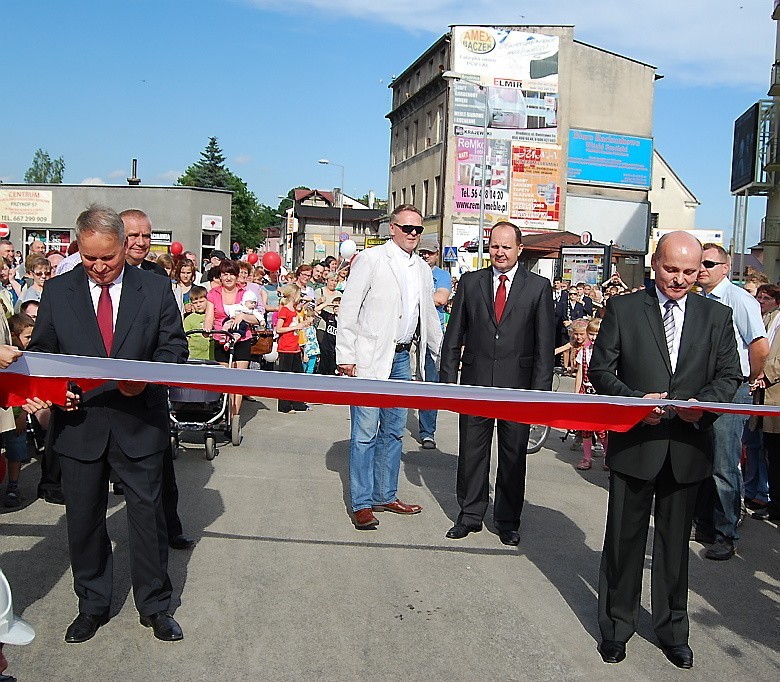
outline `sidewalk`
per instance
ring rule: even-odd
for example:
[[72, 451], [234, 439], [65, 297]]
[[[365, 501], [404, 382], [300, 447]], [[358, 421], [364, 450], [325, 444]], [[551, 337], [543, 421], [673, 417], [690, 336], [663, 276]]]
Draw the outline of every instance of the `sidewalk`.
[[[780, 666], [780, 548], [777, 527], [746, 518], [736, 559], [721, 563], [704, 560], [704, 546], [692, 543], [690, 615], [694, 670], [678, 672], [656, 647], [649, 620], [649, 569], [639, 631], [628, 645], [628, 658], [617, 667], [603, 664], [597, 651], [596, 589], [605, 515], [607, 476], [597, 459], [591, 471], [575, 471], [581, 455], [552, 433], [545, 449], [529, 458], [527, 494], [519, 548], [502, 546], [492, 526], [459, 542], [443, 537], [458, 512], [454, 493], [457, 444], [457, 415], [439, 414], [438, 450], [425, 450], [407, 433], [399, 490], [400, 499], [424, 505], [424, 512], [411, 518], [382, 513], [377, 531], [355, 531], [347, 514], [349, 409], [318, 404], [308, 413], [280, 415], [273, 400], [244, 404], [245, 440], [238, 449], [225, 444], [214, 462], [205, 461], [201, 446], [187, 443], [176, 464], [185, 532], [199, 539], [194, 552], [171, 552], [170, 571], [175, 593], [175, 614], [186, 635], [183, 643], [161, 643], [139, 624], [131, 596], [123, 499], [112, 496], [108, 529], [115, 544], [115, 590], [111, 621], [88, 643], [67, 646], [62, 636], [77, 612], [67, 554], [63, 508], [35, 500], [22, 510], [0, 514], [0, 563], [13, 587], [15, 611], [34, 624], [38, 637], [27, 647], [6, 647], [11, 672], [22, 682], [49, 680], [378, 680], [749, 679], [776, 680]], [[35, 462], [22, 471], [22, 489], [28, 501], [33, 497], [39, 469]], [[416, 434], [416, 419], [410, 415], [408, 425]]]

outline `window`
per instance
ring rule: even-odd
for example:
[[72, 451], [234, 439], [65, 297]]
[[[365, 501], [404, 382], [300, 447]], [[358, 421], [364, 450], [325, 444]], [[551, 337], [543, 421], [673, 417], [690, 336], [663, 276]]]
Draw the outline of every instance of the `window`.
[[392, 212], [395, 208], [397, 204], [396, 203], [396, 191], [393, 191], [391, 195], [391, 202], [390, 211]]
[[393, 142], [391, 152], [391, 165], [395, 165], [397, 163], [398, 159], [399, 132], [398, 129], [395, 129], [393, 135]]
[[421, 209], [424, 216], [430, 215], [428, 208], [429, 182], [426, 178], [423, 182], [422, 198], [421, 205]]
[[660, 182], [660, 189], [665, 189], [666, 179], [665, 177], [661, 177]]
[[410, 142], [409, 135], [409, 126], [405, 126], [404, 131], [404, 149], [403, 160], [409, 157]]
[[411, 155], [414, 156], [417, 152], [417, 146], [419, 129], [418, 120], [415, 120], [413, 123], [412, 138]]
[[436, 135], [435, 140], [437, 143], [441, 142], [444, 138], [444, 104], [439, 104], [437, 112], [436, 127]]
[[416, 206], [416, 185], [412, 184], [410, 188], [410, 202], [411, 204]]
[[402, 188], [401, 193], [401, 203], [406, 205], [407, 201], [407, 195], [406, 188]]
[[650, 218], [650, 223], [651, 231], [658, 229], [659, 225], [659, 213], [651, 213]]
[[434, 188], [432, 200], [432, 207], [431, 214], [435, 215], [439, 213], [440, 180], [440, 176], [436, 176], [434, 179]]
[[433, 115], [431, 111], [427, 111], [426, 114], [426, 139], [425, 148], [431, 147], [433, 135], [432, 125], [433, 127]]
[[24, 230], [24, 245], [25, 257], [30, 254], [29, 248], [33, 241], [38, 240], [42, 241], [45, 246], [45, 252], [52, 250], [57, 250], [65, 256], [70, 243], [75, 239], [74, 231], [66, 227], [50, 229], [42, 228], [28, 228]]

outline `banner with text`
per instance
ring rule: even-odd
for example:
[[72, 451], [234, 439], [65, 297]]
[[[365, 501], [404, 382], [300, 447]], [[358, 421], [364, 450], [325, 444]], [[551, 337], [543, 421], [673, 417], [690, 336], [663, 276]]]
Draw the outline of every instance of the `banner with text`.
[[520, 227], [557, 229], [560, 217], [561, 175], [561, 148], [512, 144], [512, 171], [510, 201], [510, 219]]

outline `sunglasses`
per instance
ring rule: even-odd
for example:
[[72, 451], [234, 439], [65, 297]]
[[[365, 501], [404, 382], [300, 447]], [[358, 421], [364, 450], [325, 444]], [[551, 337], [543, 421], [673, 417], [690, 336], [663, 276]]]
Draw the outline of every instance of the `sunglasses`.
[[412, 225], [407, 225], [395, 224], [398, 228], [402, 230], [407, 235], [411, 234], [420, 235], [424, 232], [424, 226]]
[[703, 261], [702, 262], [702, 266], [707, 269], [710, 269], [717, 265], [722, 265], [727, 263], [723, 262], [718, 262], [709, 260], [705, 260]]

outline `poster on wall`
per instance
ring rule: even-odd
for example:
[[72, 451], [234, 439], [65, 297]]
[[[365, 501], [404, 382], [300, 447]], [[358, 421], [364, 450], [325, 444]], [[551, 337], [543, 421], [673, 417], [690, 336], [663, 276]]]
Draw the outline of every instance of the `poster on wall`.
[[563, 273], [563, 280], [571, 285], [581, 283], [599, 286], [604, 282], [605, 247], [576, 247], [562, 247]]
[[480, 199], [484, 171], [485, 198], [484, 205], [485, 213], [500, 219], [508, 217], [510, 145], [508, 141], [500, 140], [488, 140], [487, 150], [484, 149], [484, 142], [481, 138], [462, 136], [457, 136], [456, 141], [456, 181], [453, 211], [457, 213], [478, 214], [480, 210]]
[[512, 221], [517, 223], [519, 227], [557, 229], [560, 217], [561, 177], [561, 148], [512, 144], [512, 171], [509, 214]]
[[453, 28], [453, 71], [467, 77], [454, 83], [453, 123], [457, 127], [465, 127], [464, 134], [470, 135], [482, 130], [487, 118], [488, 136], [500, 139], [557, 144], [558, 72], [559, 37], [535, 33], [489, 27], [458, 26]]
[[571, 181], [641, 189], [651, 189], [653, 142], [651, 138], [647, 138], [585, 130], [571, 129], [569, 136], [569, 153], [567, 177]]
[[0, 222], [34, 224], [52, 224], [52, 191], [48, 190], [20, 189], [0, 190]]

